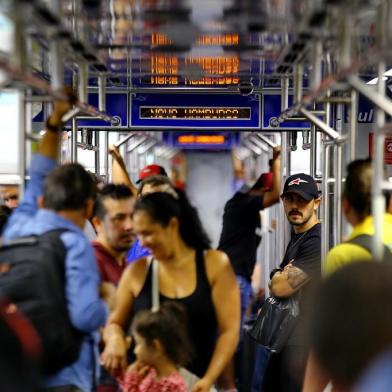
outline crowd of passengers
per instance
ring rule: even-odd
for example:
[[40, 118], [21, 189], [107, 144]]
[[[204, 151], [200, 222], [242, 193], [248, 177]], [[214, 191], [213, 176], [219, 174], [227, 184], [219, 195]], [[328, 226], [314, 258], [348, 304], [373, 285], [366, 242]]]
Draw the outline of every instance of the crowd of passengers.
[[[330, 250], [325, 260], [321, 264], [321, 225], [317, 214], [322, 198], [315, 180], [305, 173], [290, 175], [281, 190], [280, 146], [274, 149], [270, 172], [262, 174], [253, 186], [242, 186], [225, 205], [222, 232], [217, 251], [212, 248], [195, 209], [190, 203], [185, 192], [173, 186], [162, 166], [150, 165], [141, 170], [137, 187], [131, 182], [119, 151], [113, 147], [113, 184], [100, 184], [79, 163], [57, 165], [63, 115], [72, 108], [73, 96], [67, 101], [57, 101], [30, 167], [30, 178], [20, 204], [4, 215], [0, 262], [0, 297], [4, 292], [12, 267], [4, 256], [12, 246], [19, 252], [17, 239], [54, 236], [64, 250], [63, 292], [67, 319], [80, 338], [76, 357], [69, 363], [60, 365], [45, 363], [45, 334], [29, 320], [27, 298], [0, 298], [0, 381], [3, 391], [90, 392], [142, 391], [173, 392], [243, 391], [248, 392], [321, 392], [330, 387], [334, 391], [389, 392], [392, 379], [392, 266], [390, 254], [392, 243], [392, 218], [387, 194], [383, 228], [384, 256], [383, 260], [373, 260], [370, 249], [374, 230], [371, 209], [372, 166], [370, 160], [356, 160], [348, 166], [342, 201], [343, 214], [354, 229], [346, 241]], [[260, 210], [281, 202], [293, 232], [282, 260], [276, 260], [278, 267], [270, 273], [269, 294], [276, 299], [293, 299], [300, 305], [295, 324], [279, 349], [273, 351], [248, 338], [247, 323], [253, 292], [251, 282], [261, 237]], [[243, 381], [241, 371], [244, 367], [250, 370], [250, 381]], [[253, 353], [240, 354], [246, 344], [253, 346]]]

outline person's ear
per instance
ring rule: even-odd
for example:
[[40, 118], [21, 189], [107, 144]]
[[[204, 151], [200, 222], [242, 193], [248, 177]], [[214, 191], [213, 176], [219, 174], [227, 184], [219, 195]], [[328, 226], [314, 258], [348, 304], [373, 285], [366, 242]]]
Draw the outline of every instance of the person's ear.
[[348, 199], [345, 197], [343, 197], [342, 200], [342, 210], [345, 216], [347, 216], [350, 210], [350, 205]]
[[38, 208], [44, 208], [44, 199], [42, 195], [37, 198], [37, 202]]
[[88, 220], [92, 218], [93, 214], [94, 206], [94, 200], [92, 199], [88, 199], [85, 209], [86, 218], [88, 219]]
[[320, 197], [316, 199], [315, 198], [314, 205], [314, 211], [315, 211], [319, 208], [321, 201], [321, 197]]
[[177, 218], [176, 217], [172, 217], [169, 222], [168, 227], [169, 227], [174, 231], [178, 231], [179, 229], [179, 222]]
[[165, 354], [165, 350], [163, 346], [159, 340], [158, 339], [154, 339], [152, 342], [152, 347], [155, 353], [160, 354], [158, 355], [163, 355]]
[[95, 216], [91, 219], [91, 221], [93, 226], [97, 233], [99, 233], [101, 229], [103, 223], [101, 219], [99, 217]]

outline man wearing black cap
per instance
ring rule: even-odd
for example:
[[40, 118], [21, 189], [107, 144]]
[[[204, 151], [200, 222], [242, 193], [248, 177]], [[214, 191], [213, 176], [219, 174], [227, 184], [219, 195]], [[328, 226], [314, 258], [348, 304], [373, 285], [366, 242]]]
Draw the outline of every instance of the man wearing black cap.
[[[280, 187], [280, 146], [276, 146], [273, 152], [272, 167], [272, 171], [261, 175], [252, 187], [244, 186], [226, 203], [224, 210], [222, 230], [218, 248], [226, 253], [230, 260], [236, 275], [241, 295], [241, 327], [243, 326], [246, 310], [249, 304], [252, 292], [251, 279], [256, 261], [257, 249], [261, 240], [260, 229], [261, 225], [260, 212], [261, 210], [271, 206], [279, 201]], [[233, 364], [230, 364], [224, 371], [220, 378], [219, 387], [226, 391], [235, 390]]]
[[271, 294], [276, 297], [288, 298], [301, 291], [300, 317], [284, 348], [280, 353], [271, 355], [263, 382], [263, 392], [301, 392], [307, 353], [304, 326], [304, 317], [306, 313], [306, 300], [309, 296], [309, 291], [311, 287], [311, 281], [321, 275], [321, 225], [317, 217], [316, 212], [320, 202], [320, 196], [316, 183], [312, 177], [303, 173], [299, 173], [291, 176], [286, 180], [281, 198], [283, 203], [285, 213], [293, 229], [293, 235], [288, 245], [282, 262], [279, 268], [272, 271], [269, 285]]

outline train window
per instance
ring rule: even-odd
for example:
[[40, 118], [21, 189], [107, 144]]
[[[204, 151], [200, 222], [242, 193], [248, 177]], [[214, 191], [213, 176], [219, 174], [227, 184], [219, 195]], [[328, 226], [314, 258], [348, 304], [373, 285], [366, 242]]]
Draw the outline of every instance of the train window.
[[[0, 174], [4, 177], [3, 175], [15, 176], [18, 172], [18, 136], [20, 124], [19, 99], [20, 97], [18, 92], [14, 91], [3, 91], [0, 94], [0, 137], [1, 141], [0, 148]], [[15, 182], [6, 180], [3, 178], [1, 182]]]

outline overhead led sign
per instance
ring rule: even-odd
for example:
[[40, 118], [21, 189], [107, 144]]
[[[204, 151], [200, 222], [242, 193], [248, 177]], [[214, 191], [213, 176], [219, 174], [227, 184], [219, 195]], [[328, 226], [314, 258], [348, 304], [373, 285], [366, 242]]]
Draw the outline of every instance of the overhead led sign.
[[249, 120], [251, 117], [251, 108], [215, 107], [142, 107], [140, 109], [140, 118], [184, 119], [209, 119], [213, 120], [226, 119], [238, 120], [245, 119]]
[[249, 128], [253, 129], [260, 128], [260, 98], [257, 96], [245, 96], [230, 94], [153, 94], [138, 94], [132, 95], [130, 124], [134, 127], [185, 129], [205, 128], [212, 129], [245, 129]]
[[163, 132], [163, 139], [166, 144], [176, 148], [185, 149], [192, 149], [217, 150], [229, 149], [238, 144], [239, 138], [238, 132], [227, 132], [223, 131], [217, 132], [211, 132], [207, 131], [199, 132], [175, 132]]

